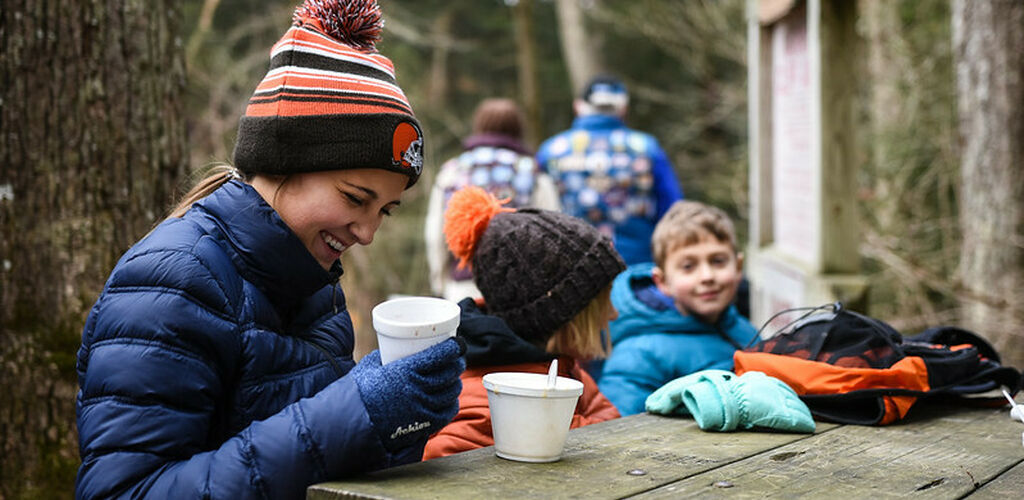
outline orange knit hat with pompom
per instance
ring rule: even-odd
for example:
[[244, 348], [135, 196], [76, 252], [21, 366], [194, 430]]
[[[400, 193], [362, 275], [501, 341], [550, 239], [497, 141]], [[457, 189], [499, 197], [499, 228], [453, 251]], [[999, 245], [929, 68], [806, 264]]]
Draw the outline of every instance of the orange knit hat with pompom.
[[449, 201], [445, 213], [444, 231], [446, 236], [446, 242], [451, 252], [459, 261], [458, 265], [460, 269], [470, 264], [477, 243], [483, 234], [492, 218], [499, 213], [516, 211], [514, 209], [501, 206], [509, 200], [499, 200], [482, 188], [474, 186], [470, 186], [457, 191]]
[[505, 320], [517, 335], [531, 341], [543, 341], [586, 307], [626, 267], [609, 238], [584, 221], [562, 213], [528, 208], [514, 210], [503, 206], [503, 202], [479, 187], [471, 186], [457, 191], [449, 200], [445, 214], [444, 231], [450, 250], [460, 261], [460, 266], [471, 264], [476, 287], [482, 292], [488, 312]]

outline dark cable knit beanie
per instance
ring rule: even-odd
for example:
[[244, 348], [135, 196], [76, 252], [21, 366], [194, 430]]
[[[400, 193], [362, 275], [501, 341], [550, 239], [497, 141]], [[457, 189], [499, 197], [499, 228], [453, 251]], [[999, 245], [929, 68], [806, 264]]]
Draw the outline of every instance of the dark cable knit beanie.
[[501, 206], [501, 202], [479, 187], [466, 187], [455, 193], [449, 201], [445, 215], [445, 234], [449, 247], [463, 265], [471, 261], [475, 283], [485, 299], [487, 312], [504, 319], [519, 336], [529, 341], [542, 342], [585, 308], [626, 267], [609, 238], [587, 223], [575, 217], [552, 211], [533, 209], [512, 210]]
[[407, 188], [416, 182], [423, 168], [423, 138], [420, 126], [406, 97], [396, 81], [394, 67], [390, 60], [376, 51], [375, 44], [380, 38], [383, 22], [378, 4], [373, 0], [307, 0], [295, 10], [292, 26], [270, 50], [270, 70], [257, 87], [240, 122], [234, 154], [235, 168], [248, 175], [260, 173], [276, 175], [327, 170], [362, 168], [380, 168], [409, 176]]

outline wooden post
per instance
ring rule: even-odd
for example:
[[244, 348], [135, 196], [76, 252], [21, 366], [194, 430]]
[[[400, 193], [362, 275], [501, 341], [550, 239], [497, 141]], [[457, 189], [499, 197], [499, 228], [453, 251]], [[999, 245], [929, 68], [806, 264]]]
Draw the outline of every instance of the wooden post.
[[747, 272], [751, 282], [752, 321], [759, 326], [777, 311], [791, 307], [814, 306], [839, 300], [859, 310], [868, 284], [860, 273], [859, 252], [860, 233], [855, 196], [857, 153], [855, 142], [853, 102], [855, 91], [856, 34], [855, 29], [856, 3], [843, 0], [747, 0], [750, 120], [750, 181], [751, 213]]

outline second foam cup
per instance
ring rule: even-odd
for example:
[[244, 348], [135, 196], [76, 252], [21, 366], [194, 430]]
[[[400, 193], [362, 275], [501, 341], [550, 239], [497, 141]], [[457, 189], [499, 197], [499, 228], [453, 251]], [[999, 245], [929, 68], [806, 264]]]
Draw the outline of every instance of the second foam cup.
[[382, 364], [386, 364], [425, 349], [455, 335], [460, 322], [460, 308], [455, 302], [439, 298], [414, 296], [391, 299], [376, 305], [371, 313], [374, 330], [376, 331]]
[[561, 458], [578, 399], [583, 391], [583, 383], [566, 377], [557, 377], [554, 387], [547, 387], [548, 376], [544, 374], [517, 372], [495, 372], [483, 376], [483, 385], [487, 390], [496, 455], [505, 459], [527, 462], [553, 462]]

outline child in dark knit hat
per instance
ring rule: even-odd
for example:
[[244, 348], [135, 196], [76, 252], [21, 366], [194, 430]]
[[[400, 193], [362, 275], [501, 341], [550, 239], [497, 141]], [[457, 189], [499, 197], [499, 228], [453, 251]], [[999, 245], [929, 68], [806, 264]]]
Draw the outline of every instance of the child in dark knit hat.
[[427, 437], [448, 423], [457, 410], [464, 345], [454, 338], [383, 366], [376, 350], [355, 364], [353, 327], [338, 280], [342, 272], [340, 257], [352, 245], [368, 245], [385, 217], [398, 208], [401, 195], [420, 177], [423, 162], [421, 129], [395, 77], [391, 62], [374, 48], [383, 23], [378, 5], [372, 0], [308, 0], [295, 11], [293, 25], [270, 51], [270, 69], [253, 94], [239, 127], [233, 167], [217, 169], [190, 192], [170, 216], [120, 258], [86, 322], [78, 355], [77, 419], [82, 463], [76, 481], [77, 498], [303, 498], [310, 484], [420, 460]]
[[505, 98], [489, 98], [481, 101], [473, 115], [473, 133], [463, 141], [463, 151], [440, 166], [431, 190], [424, 227], [424, 239], [432, 289], [435, 294], [456, 301], [469, 296], [480, 297], [468, 269], [459, 269], [444, 240], [443, 229], [444, 210], [448, 199], [463, 186], [476, 185], [494, 194], [500, 199], [509, 198], [511, 207], [531, 207], [560, 211], [559, 195], [551, 177], [539, 170], [532, 154], [523, 143], [524, 115], [519, 105], [513, 100]]
[[609, 348], [601, 332], [616, 315], [610, 301], [610, 288], [614, 277], [626, 267], [608, 237], [580, 219], [557, 212], [530, 208], [513, 210], [479, 187], [466, 187], [454, 193], [446, 209], [444, 230], [449, 247], [462, 265], [471, 264], [474, 280], [482, 295], [482, 305], [469, 297], [459, 303], [462, 313], [458, 336], [467, 342], [467, 370], [462, 374], [463, 389], [459, 399], [460, 410], [452, 422], [428, 441], [423, 459], [448, 455], [493, 444], [489, 406], [481, 378], [488, 373], [499, 371], [546, 373], [552, 360], [558, 358], [559, 375], [581, 381], [585, 386], [572, 418], [571, 428], [616, 418], [620, 415], [581, 366], [579, 361], [606, 356]]

